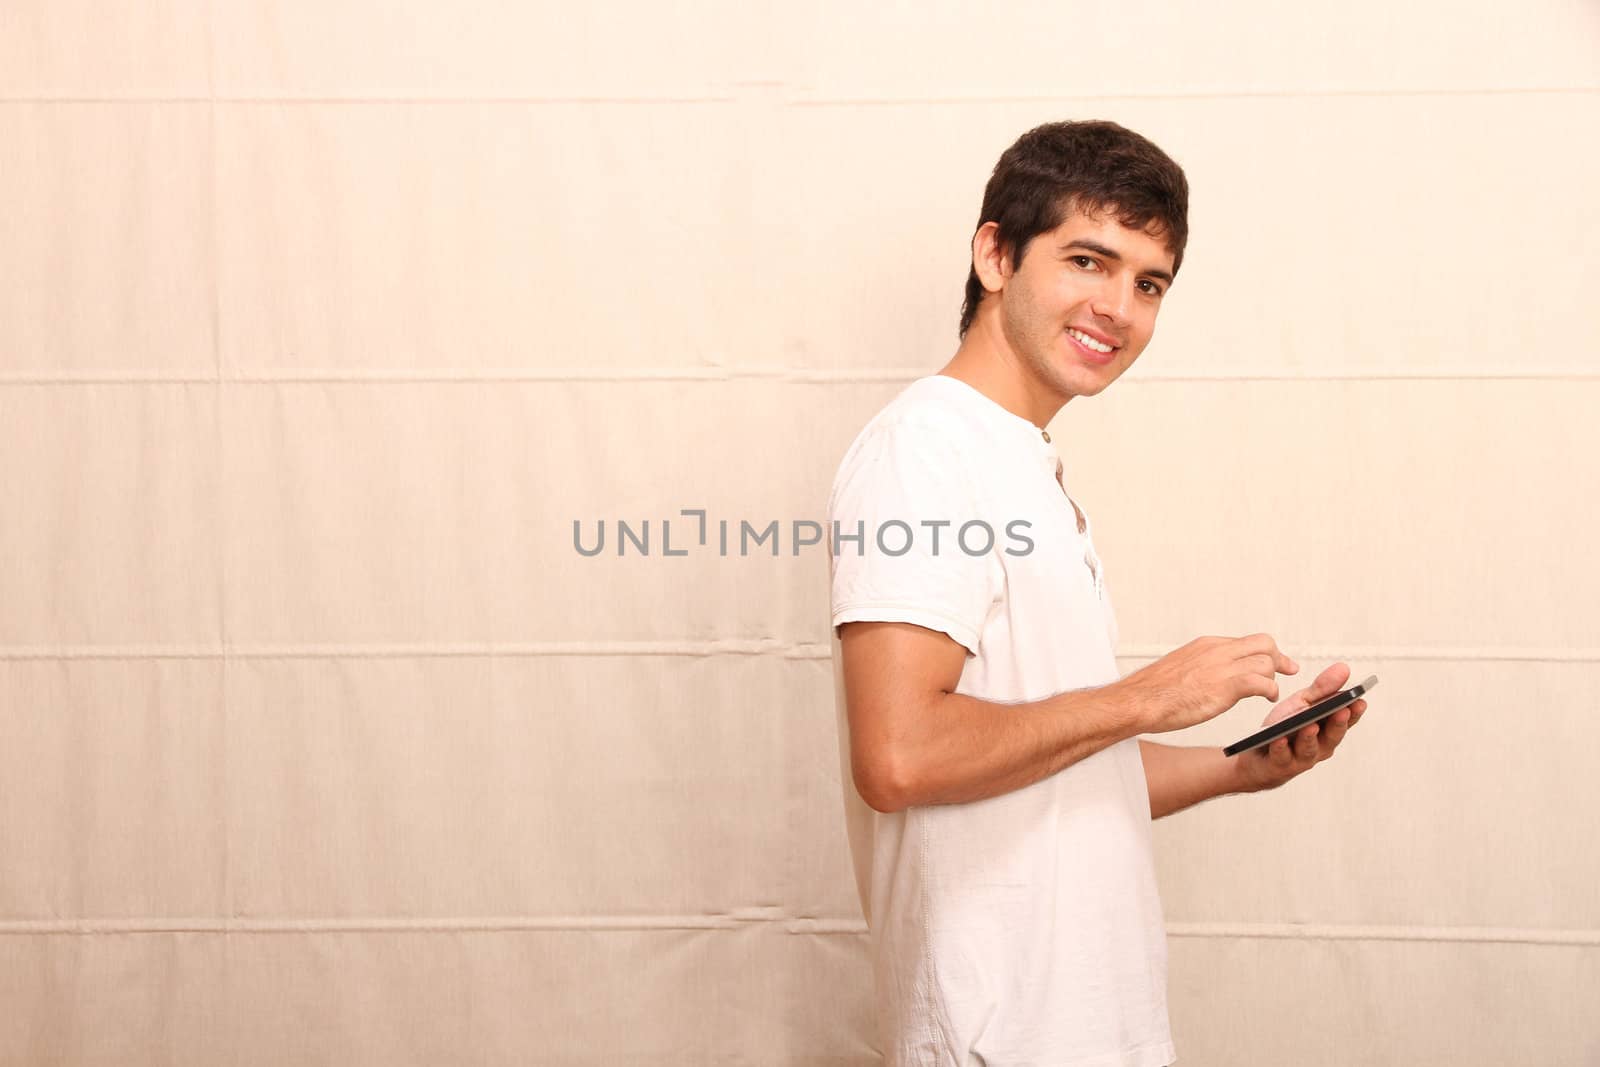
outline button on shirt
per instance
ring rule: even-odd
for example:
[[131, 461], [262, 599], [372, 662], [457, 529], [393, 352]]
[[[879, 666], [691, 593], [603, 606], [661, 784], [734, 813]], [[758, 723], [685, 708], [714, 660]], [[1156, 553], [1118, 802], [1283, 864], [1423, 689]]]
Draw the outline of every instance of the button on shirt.
[[[847, 824], [862, 907], [868, 921], [882, 1052], [889, 1067], [1023, 1064], [1091, 1067], [1159, 1067], [1174, 1060], [1166, 1009], [1166, 941], [1151, 856], [1149, 800], [1137, 740], [1120, 742], [1020, 790], [970, 803], [922, 806], [884, 815], [866, 806], [853, 786], [839, 649], [835, 647], [835, 687]], [[948, 634], [968, 652], [956, 692], [1004, 706], [1117, 681], [1115, 619], [1087, 516], [1071, 501], [1059, 457], [1041, 430], [957, 379], [936, 375], [913, 382], [866, 426], [842, 460], [829, 501], [833, 624], [876, 620], [912, 623]]]

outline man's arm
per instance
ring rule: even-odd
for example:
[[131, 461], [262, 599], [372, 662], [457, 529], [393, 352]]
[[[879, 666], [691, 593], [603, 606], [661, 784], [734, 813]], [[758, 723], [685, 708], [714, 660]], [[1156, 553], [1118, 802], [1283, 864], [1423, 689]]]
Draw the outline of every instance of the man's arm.
[[954, 693], [966, 658], [966, 650], [946, 634], [907, 623], [857, 622], [841, 627], [853, 778], [861, 797], [877, 811], [890, 812], [913, 806], [974, 801], [1018, 790], [1104, 748], [1140, 732], [1119, 696], [1104, 689], [1070, 692], [1033, 703], [1001, 705]]
[[1212, 798], [1239, 791], [1229, 759], [1223, 755], [1221, 747], [1209, 748], [1171, 746], [1140, 739], [1140, 750], [1148, 788], [1152, 819], [1157, 819]]
[[[1291, 736], [1231, 758], [1224, 756], [1221, 748], [1172, 746], [1141, 739], [1140, 750], [1149, 793], [1152, 819], [1160, 818], [1217, 796], [1273, 789], [1332, 756], [1347, 732], [1366, 710], [1366, 700], [1359, 700], [1319, 723], [1310, 724]], [[1339, 691], [1349, 677], [1349, 666], [1338, 662], [1325, 669], [1311, 685], [1287, 697], [1270, 712], [1263, 725], [1278, 722]]]
[[1298, 670], [1265, 634], [1235, 639], [1201, 638], [1109, 686], [1065, 693], [1032, 703], [999, 704], [955, 693], [967, 651], [946, 634], [907, 623], [854, 621], [840, 627], [853, 779], [862, 798], [876, 810], [887, 812], [920, 805], [971, 802], [1021, 789], [1113, 744], [1146, 733], [1178, 729], [1215, 716], [1249, 694], [1277, 697], [1276, 673]]

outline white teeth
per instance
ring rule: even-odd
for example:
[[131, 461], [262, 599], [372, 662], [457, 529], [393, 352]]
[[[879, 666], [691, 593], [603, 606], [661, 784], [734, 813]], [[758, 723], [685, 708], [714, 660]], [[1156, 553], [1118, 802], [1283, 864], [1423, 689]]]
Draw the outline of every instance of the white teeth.
[[1113, 350], [1112, 346], [1103, 343], [1075, 329], [1068, 328], [1067, 332], [1076, 340], [1093, 350], [1102, 353], [1108, 353]]

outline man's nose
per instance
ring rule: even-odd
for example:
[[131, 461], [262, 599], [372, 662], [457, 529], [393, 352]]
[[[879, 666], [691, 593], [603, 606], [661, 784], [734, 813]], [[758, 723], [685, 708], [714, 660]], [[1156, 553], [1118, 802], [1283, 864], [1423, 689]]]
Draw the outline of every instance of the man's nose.
[[1109, 320], [1118, 325], [1125, 325], [1134, 299], [1133, 282], [1123, 283], [1115, 279], [1107, 279], [1106, 283], [1100, 288], [1091, 304], [1092, 311], [1098, 316]]

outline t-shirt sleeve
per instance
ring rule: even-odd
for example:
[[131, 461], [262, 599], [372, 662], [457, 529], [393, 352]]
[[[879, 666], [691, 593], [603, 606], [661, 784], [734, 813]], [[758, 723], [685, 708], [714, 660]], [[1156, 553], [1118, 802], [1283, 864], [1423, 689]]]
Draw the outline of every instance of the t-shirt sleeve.
[[976, 656], [985, 622], [1004, 580], [994, 549], [995, 531], [984, 510], [976, 473], [957, 447], [950, 429], [917, 420], [902, 420], [875, 428], [852, 450], [838, 472], [830, 500], [831, 602], [833, 628], [852, 621], [891, 621], [911, 623], [946, 633]]

